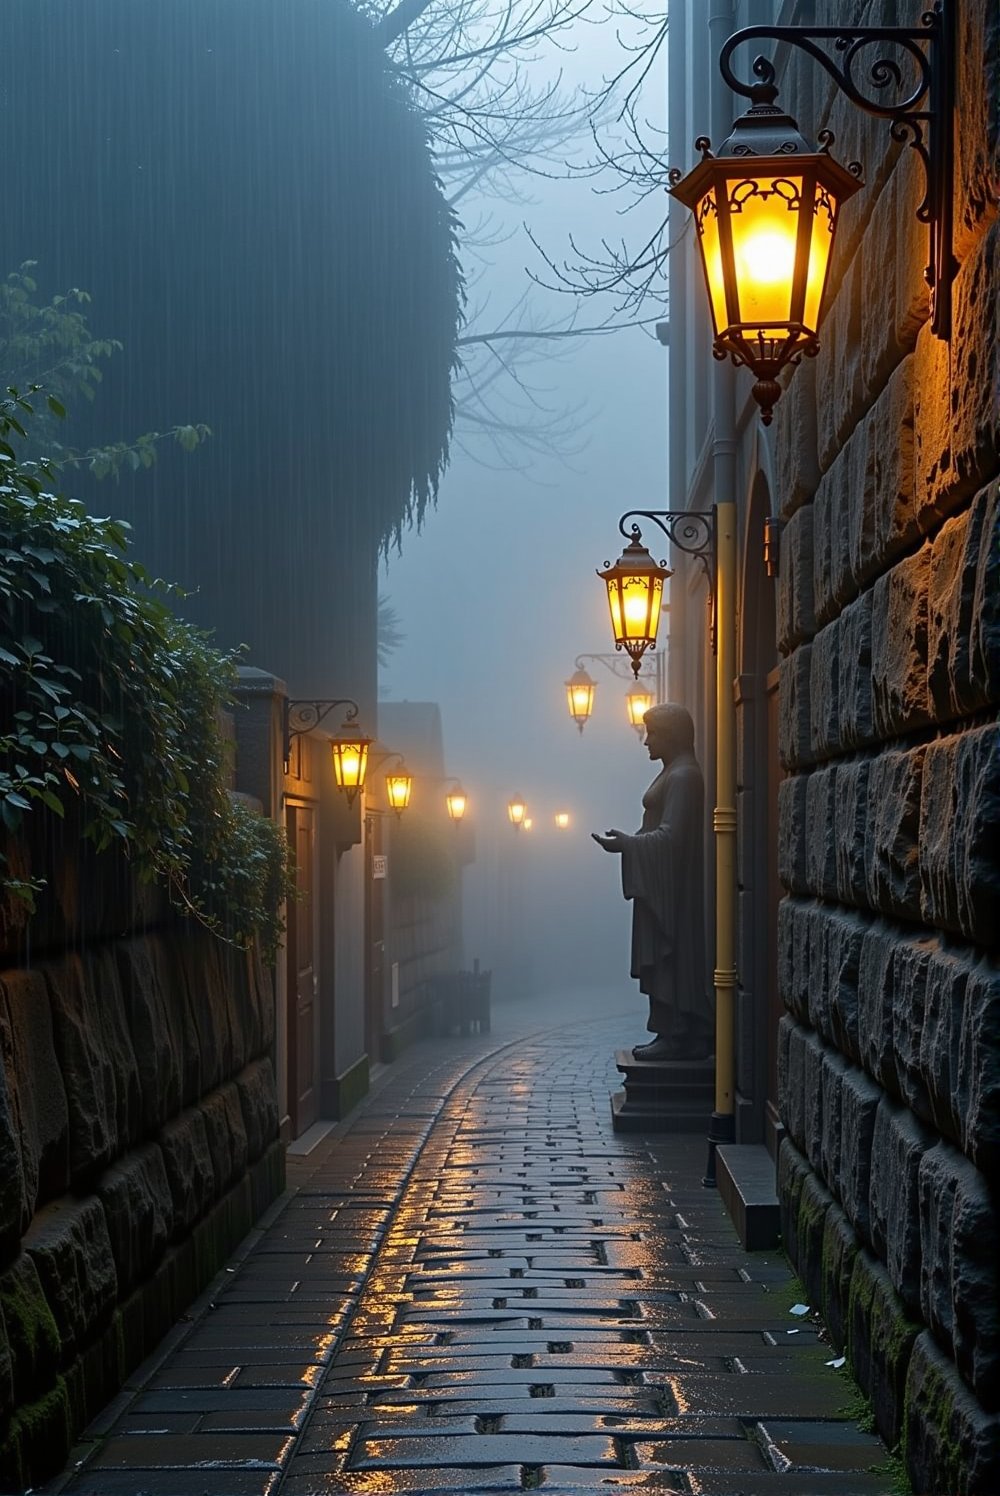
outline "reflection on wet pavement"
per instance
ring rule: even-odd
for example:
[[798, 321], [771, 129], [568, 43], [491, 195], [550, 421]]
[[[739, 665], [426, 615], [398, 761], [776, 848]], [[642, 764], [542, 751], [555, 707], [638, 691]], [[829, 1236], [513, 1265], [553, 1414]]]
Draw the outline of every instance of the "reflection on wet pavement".
[[246, 1493], [548, 1491], [670, 1491], [708, 1495], [889, 1491], [888, 1479], [872, 1472], [885, 1451], [843, 1417], [850, 1390], [808, 1321], [789, 1337], [787, 1270], [779, 1254], [743, 1254], [716, 1195], [701, 1188], [703, 1139], [613, 1134], [609, 1102], [622, 1021], [604, 1018], [505, 1044], [502, 1037], [439, 1045], [400, 1064], [357, 1119], [296, 1165], [298, 1189], [151, 1375], [97, 1421], [89, 1460], [65, 1489], [95, 1494]]

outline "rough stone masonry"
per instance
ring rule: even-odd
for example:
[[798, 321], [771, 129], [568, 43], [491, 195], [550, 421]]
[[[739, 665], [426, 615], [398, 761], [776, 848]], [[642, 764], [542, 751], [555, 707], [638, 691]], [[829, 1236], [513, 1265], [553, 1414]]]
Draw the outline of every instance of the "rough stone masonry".
[[[923, 271], [927, 236], [914, 216], [924, 188], [920, 160], [827, 87], [824, 119], [845, 154], [863, 158], [868, 186], [844, 211], [836, 290], [816, 364], [796, 372], [778, 408], [779, 487], [784, 525], [778, 628], [781, 658], [780, 870], [786, 893], [779, 915], [779, 983], [787, 1012], [780, 1025], [779, 1080], [785, 1129], [778, 1167], [787, 1248], [875, 1408], [878, 1431], [902, 1452], [915, 1490], [952, 1493], [1000, 1490], [1000, 1220], [1000, 975], [998, 971], [1000, 804], [1000, 229], [1000, 11], [968, 2], [959, 18], [954, 331], [950, 345], [931, 336]], [[852, 7], [865, 25], [908, 23], [887, 3]], [[844, 21], [843, 6], [819, 6], [816, 22]]]

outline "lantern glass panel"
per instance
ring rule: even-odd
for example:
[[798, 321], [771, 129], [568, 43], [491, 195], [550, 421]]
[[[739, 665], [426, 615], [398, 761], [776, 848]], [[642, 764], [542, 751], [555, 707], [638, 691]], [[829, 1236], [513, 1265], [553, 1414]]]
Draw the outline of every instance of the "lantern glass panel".
[[823, 297], [833, 244], [837, 213], [837, 202], [830, 190], [821, 184], [817, 184], [815, 191], [816, 199], [813, 212], [809, 266], [806, 284], [805, 302], [802, 320], [805, 326], [814, 333], [818, 329]]
[[514, 797], [508, 804], [508, 813], [509, 819], [513, 825], [520, 826], [525, 819], [526, 806], [525, 802], [518, 797]]
[[793, 321], [793, 291], [795, 280], [802, 178], [772, 175], [736, 181], [729, 189], [728, 203], [735, 287], [739, 303], [737, 321], [766, 328], [771, 336], [782, 334], [779, 325]]
[[696, 210], [696, 221], [711, 310], [716, 336], [723, 332], [730, 322], [727, 304], [716, 194], [713, 186], [701, 199]]

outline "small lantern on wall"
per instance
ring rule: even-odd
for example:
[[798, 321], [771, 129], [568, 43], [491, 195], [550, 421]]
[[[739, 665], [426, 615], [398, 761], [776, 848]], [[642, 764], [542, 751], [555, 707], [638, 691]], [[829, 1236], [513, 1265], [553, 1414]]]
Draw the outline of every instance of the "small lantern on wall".
[[412, 787], [412, 777], [406, 767], [405, 762], [401, 762], [395, 771], [387, 773], [385, 777], [387, 801], [391, 809], [400, 817], [409, 804]]
[[467, 805], [467, 796], [461, 785], [456, 783], [446, 796], [446, 805], [450, 819], [456, 823], [460, 822], [466, 813]]
[[520, 830], [524, 823], [527, 809], [526, 804], [522, 797], [514, 795], [508, 803], [507, 807], [508, 819], [516, 830]]
[[570, 822], [570, 816], [568, 812], [564, 811], [560, 811], [555, 814], [555, 824], [558, 829], [563, 830], [568, 829]]
[[648, 647], [655, 646], [662, 601], [663, 584], [673, 573], [664, 563], [657, 563], [643, 543], [639, 526], [632, 524], [631, 539], [614, 566], [607, 562], [604, 570], [598, 572], [606, 587], [616, 649], [624, 648], [630, 656], [634, 675], [638, 677], [643, 654]]
[[643, 738], [645, 730], [644, 715], [654, 704], [654, 693], [646, 687], [640, 686], [633, 686], [626, 694], [626, 706], [629, 723]]
[[581, 734], [585, 724], [592, 714], [596, 682], [583, 667], [579, 666], [566, 682], [567, 704], [570, 716], [576, 723]]
[[348, 804], [352, 804], [359, 790], [364, 787], [366, 775], [369, 749], [372, 739], [358, 732], [356, 724], [350, 721], [345, 721], [338, 734], [330, 740], [336, 784], [344, 791]]

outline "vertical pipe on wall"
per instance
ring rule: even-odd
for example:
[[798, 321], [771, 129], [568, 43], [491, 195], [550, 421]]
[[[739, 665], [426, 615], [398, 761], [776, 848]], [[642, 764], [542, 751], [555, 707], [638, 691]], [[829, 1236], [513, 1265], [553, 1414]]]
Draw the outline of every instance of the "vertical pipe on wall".
[[[715, 1185], [715, 1151], [718, 1143], [733, 1140], [735, 1127], [734, 1018], [736, 977], [735, 958], [736, 771], [734, 694], [736, 621], [736, 454], [735, 407], [732, 371], [728, 364], [718, 363], [713, 375], [713, 489], [715, 506], [717, 559], [715, 606], [716, 644], [716, 799], [713, 819], [716, 847], [716, 942], [714, 977], [716, 1012], [715, 1110], [710, 1123], [708, 1161], [704, 1183]], [[716, 141], [726, 138], [731, 124], [732, 100], [715, 63], [734, 25], [732, 0], [713, 0], [709, 12], [711, 134]]]

